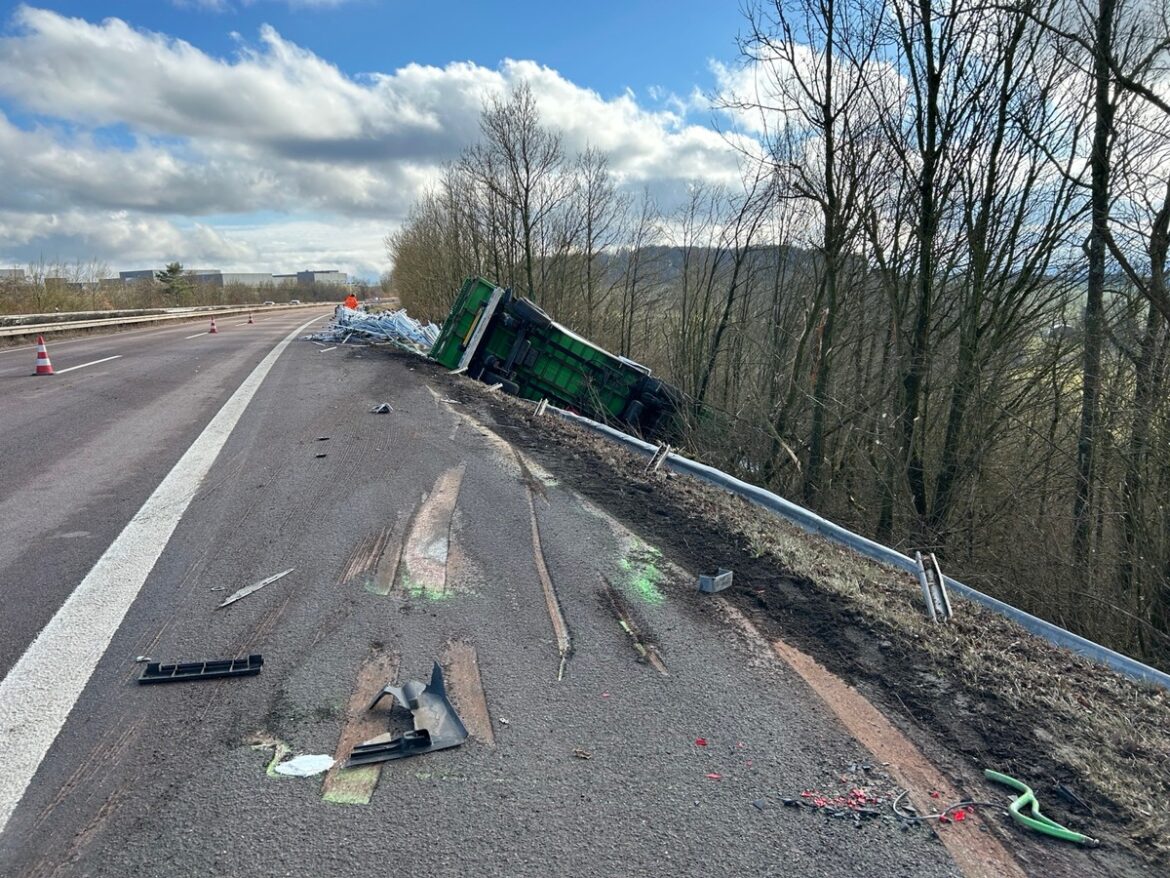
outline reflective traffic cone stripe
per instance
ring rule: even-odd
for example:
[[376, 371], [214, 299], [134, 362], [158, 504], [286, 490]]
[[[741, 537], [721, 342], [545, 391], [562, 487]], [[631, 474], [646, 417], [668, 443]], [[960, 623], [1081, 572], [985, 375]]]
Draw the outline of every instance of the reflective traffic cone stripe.
[[209, 334], [217, 334], [218, 332], [216, 325], [215, 319], [211, 317], [211, 323], [210, 327]]
[[38, 335], [37, 340], [37, 346], [36, 367], [34, 375], [50, 375], [55, 374], [49, 358], [43, 336]]

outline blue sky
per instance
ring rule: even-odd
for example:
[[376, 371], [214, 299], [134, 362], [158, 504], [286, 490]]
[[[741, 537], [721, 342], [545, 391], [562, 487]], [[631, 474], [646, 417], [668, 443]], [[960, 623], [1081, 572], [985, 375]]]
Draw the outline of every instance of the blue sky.
[[[340, 3], [267, 0], [209, 2], [154, 0], [102, 3], [91, 0], [46, 0], [29, 4], [94, 21], [114, 15], [138, 26], [180, 37], [215, 55], [226, 56], [237, 50], [232, 31], [252, 40], [262, 24], [274, 25], [284, 37], [326, 58], [350, 74], [393, 69], [410, 62], [438, 65], [465, 59], [492, 68], [506, 57], [533, 60], [552, 67], [577, 84], [611, 95], [630, 87], [640, 94], [655, 85], [677, 93], [714, 86], [707, 59], [731, 60], [736, 54], [735, 38], [743, 23], [736, 0], [607, 0], [578, 2], [523, 0], [512, 2], [448, 2], [441, 0], [346, 0]], [[5, 3], [5, 20], [18, 4]]]
[[150, 267], [173, 259], [239, 270], [293, 270], [303, 263], [334, 265], [369, 278], [386, 267], [380, 240], [403, 220], [414, 200], [473, 137], [484, 97], [503, 93], [523, 79], [532, 85], [547, 124], [560, 132], [570, 152], [592, 144], [606, 150], [623, 185], [670, 190], [691, 179], [727, 180], [735, 176], [734, 152], [713, 128], [708, 96], [726, 87], [743, 19], [737, 3], [696, 0], [583, 3], [484, 3], [407, 0], [157, 0], [102, 4], [77, 0], [42, 0], [26, 4], [0, 4], [0, 199], [0, 264], [99, 259], [114, 268]]

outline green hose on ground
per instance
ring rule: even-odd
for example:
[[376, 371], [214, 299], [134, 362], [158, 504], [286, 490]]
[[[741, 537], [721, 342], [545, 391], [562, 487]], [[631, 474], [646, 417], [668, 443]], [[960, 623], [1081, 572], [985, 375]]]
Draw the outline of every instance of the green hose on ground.
[[[1039, 804], [1032, 789], [1024, 783], [1013, 778], [987, 768], [984, 773], [987, 779], [1010, 787], [1022, 793], [1009, 807], [1012, 817], [1021, 824], [1035, 831], [1052, 837], [1090, 847], [1098, 847], [1099, 841], [1083, 834], [1070, 830], [1046, 817], [1041, 813]], [[1030, 815], [1021, 813], [1021, 808], [1029, 807]]]

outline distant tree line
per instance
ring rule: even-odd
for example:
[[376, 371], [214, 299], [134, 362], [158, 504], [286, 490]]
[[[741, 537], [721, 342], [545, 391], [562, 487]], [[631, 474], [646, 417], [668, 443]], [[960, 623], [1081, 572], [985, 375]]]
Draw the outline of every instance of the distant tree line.
[[723, 100], [752, 138], [728, 137], [742, 152], [742, 186], [727, 188], [695, 182], [681, 206], [664, 213], [647, 193], [629, 194], [595, 148], [573, 157], [540, 117], [531, 90], [523, 84], [484, 105], [478, 139], [415, 206], [408, 223], [387, 238], [392, 289], [417, 316], [442, 319], [463, 276], [480, 273], [525, 295], [582, 333], [669, 376], [692, 400], [689, 443], [705, 458], [891, 545], [935, 550], [949, 572], [993, 594], [1166, 668], [1170, 667], [1170, 407], [1167, 392], [1170, 309], [1166, 261], [1170, 238], [1170, 21], [1164, 5], [1136, 0], [923, 0], [911, 4], [864, 0], [757, 0], [746, 11], [744, 92]]

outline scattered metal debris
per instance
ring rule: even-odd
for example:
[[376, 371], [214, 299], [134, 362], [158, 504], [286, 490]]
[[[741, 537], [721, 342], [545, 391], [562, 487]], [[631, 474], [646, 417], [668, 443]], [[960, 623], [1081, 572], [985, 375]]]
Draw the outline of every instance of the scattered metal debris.
[[289, 568], [289, 569], [273, 575], [253, 584], [240, 589], [228, 597], [220, 604], [215, 609], [220, 609], [229, 605], [251, 594], [267, 585], [280, 579], [295, 570], [295, 568]]
[[435, 661], [429, 683], [425, 684], [412, 680], [399, 687], [388, 684], [372, 701], [368, 709], [372, 710], [385, 695], [393, 695], [399, 705], [413, 713], [414, 729], [393, 740], [362, 743], [354, 748], [346, 764], [349, 767], [402, 758], [457, 746], [467, 739], [468, 733], [447, 697], [441, 666]]
[[[756, 809], [762, 812], [766, 809], [767, 803], [766, 799], [761, 798], [753, 801], [752, 804]], [[785, 803], [787, 804], [787, 799]]]
[[150, 657], [145, 655], [140, 655], [135, 658], [135, 662], [138, 663], [150, 662], [154, 660]]
[[499, 391], [503, 387], [502, 383], [496, 383], [487, 387], [487, 392], [492, 392]]
[[[1099, 847], [1099, 841], [1089, 836], [1070, 830], [1043, 815], [1033, 790], [1023, 782], [990, 769], [985, 769], [984, 774], [987, 779], [1010, 787], [1021, 793], [1012, 803], [1008, 810], [1015, 821], [1032, 830], [1052, 837], [1089, 847]], [[1029, 814], [1020, 813], [1023, 808], [1028, 808]]]
[[505, 726], [510, 725], [510, 720], [499, 716], [498, 720], [500, 724]]
[[387, 402], [383, 402], [373, 407], [370, 411], [371, 413], [382, 414], [390, 413], [394, 411], [393, 407]]
[[141, 684], [151, 684], [203, 680], [231, 677], [250, 676], [259, 674], [263, 663], [262, 655], [254, 654], [245, 658], [169, 664], [149, 663], [137, 681]]
[[321, 442], [322, 441], [329, 441], [331, 437], [327, 436], [320, 436], [322, 437], [317, 437], [317, 441]]
[[336, 346], [332, 346], [318, 349], [320, 350], [318, 351], [322, 353], [334, 350], [338, 346], [334, 345]]
[[589, 751], [579, 748], [574, 748], [573, 754], [576, 758], [584, 760], [589, 760], [593, 758], [593, 754]]
[[423, 324], [411, 318], [405, 310], [371, 313], [339, 306], [331, 323], [321, 330], [306, 337], [310, 340], [346, 344], [351, 338], [366, 343], [388, 342], [400, 347], [417, 352], [427, 353], [438, 337], [441, 328], [431, 323]]
[[451, 398], [441, 398], [441, 402], [449, 404], [456, 405], [463, 404], [462, 401]]
[[325, 458], [327, 457], [327, 453], [317, 453], [314, 458], [320, 459]]
[[548, 402], [547, 398], [542, 398], [536, 405], [533, 416], [540, 417], [544, 415], [548, 407]]
[[733, 571], [722, 568], [718, 568], [718, 572], [714, 576], [708, 575], [700, 575], [698, 584], [700, 592], [706, 594], [716, 593], [724, 590], [732, 585], [733, 577]]
[[[899, 820], [911, 822], [921, 822], [929, 820], [937, 820], [942, 823], [953, 822], [960, 822], [968, 816], [968, 810], [977, 807], [998, 807], [996, 803], [971, 800], [966, 800], [953, 803], [937, 813], [922, 815], [917, 814], [916, 810], [912, 805], [908, 805], [905, 811], [899, 808], [900, 801], [909, 793], [903, 789], [894, 799], [891, 804], [891, 810]], [[936, 791], [930, 792], [931, 798], [939, 798], [940, 794]]]
[[933, 622], [944, 622], [951, 618], [952, 610], [942, 574], [934, 554], [915, 551], [915, 558], [918, 565], [918, 576], [923, 592], [929, 616]]
[[275, 765], [273, 769], [277, 774], [296, 777], [310, 777], [324, 772], [332, 768], [335, 762], [334, 757], [324, 754], [317, 755], [303, 755]]
[[672, 448], [670, 444], [664, 443], [657, 448], [645, 469], [646, 473], [655, 472], [659, 470], [671, 452]]

